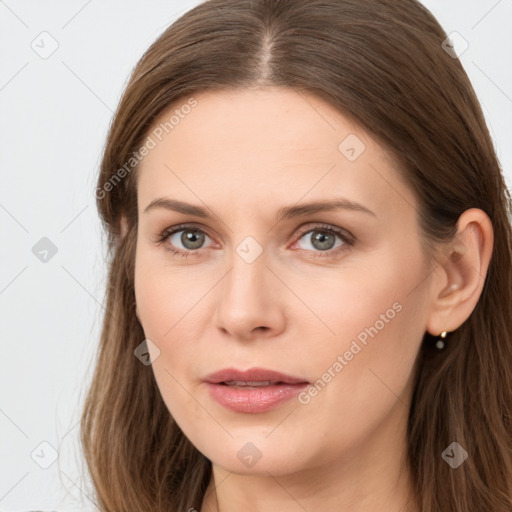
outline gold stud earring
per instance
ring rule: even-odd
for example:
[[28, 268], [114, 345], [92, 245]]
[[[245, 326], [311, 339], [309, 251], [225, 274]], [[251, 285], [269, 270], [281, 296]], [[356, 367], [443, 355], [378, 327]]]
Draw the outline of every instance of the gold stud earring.
[[439, 336], [440, 336], [436, 342], [435, 345], [438, 350], [440, 350], [444, 349], [445, 345], [445, 341], [444, 341], [447, 335], [447, 331], [443, 331]]

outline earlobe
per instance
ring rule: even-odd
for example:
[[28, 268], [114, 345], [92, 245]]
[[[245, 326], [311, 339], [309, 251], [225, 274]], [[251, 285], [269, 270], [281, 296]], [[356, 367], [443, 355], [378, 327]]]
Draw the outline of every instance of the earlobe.
[[488, 216], [480, 209], [472, 208], [464, 212], [459, 218], [457, 233], [453, 241], [446, 246], [435, 270], [436, 277], [432, 289], [432, 296], [431, 309], [427, 325], [428, 332], [435, 336], [444, 331], [450, 332], [456, 330], [472, 313], [480, 297], [485, 281], [491, 257], [494, 240], [492, 224]]

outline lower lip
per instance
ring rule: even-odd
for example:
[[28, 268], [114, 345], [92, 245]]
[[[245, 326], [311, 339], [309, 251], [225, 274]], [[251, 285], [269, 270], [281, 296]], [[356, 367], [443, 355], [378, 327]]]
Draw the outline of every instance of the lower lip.
[[292, 384], [280, 384], [265, 386], [258, 388], [247, 388], [231, 386], [219, 384], [206, 383], [210, 396], [222, 405], [229, 409], [237, 412], [250, 413], [259, 413], [268, 411], [275, 408], [284, 402], [296, 396], [309, 385], [308, 383]]

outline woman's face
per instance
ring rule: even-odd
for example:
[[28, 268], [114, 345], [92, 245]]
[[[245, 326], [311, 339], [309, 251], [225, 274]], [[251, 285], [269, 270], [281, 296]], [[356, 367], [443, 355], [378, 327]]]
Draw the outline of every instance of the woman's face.
[[[402, 447], [410, 398], [414, 362], [426, 329], [431, 278], [420, 244], [416, 199], [401, 181], [396, 168], [379, 145], [332, 107], [315, 97], [286, 89], [266, 89], [237, 92], [206, 92], [171, 107], [153, 125], [148, 153], [141, 164], [138, 185], [139, 218], [135, 278], [137, 312], [154, 358], [152, 368], [162, 396], [173, 418], [191, 441], [214, 464], [232, 472], [283, 475], [348, 459], [365, 447], [366, 458]], [[343, 201], [358, 203], [360, 207], [342, 207]], [[322, 207], [318, 204], [339, 202], [338, 207]]]

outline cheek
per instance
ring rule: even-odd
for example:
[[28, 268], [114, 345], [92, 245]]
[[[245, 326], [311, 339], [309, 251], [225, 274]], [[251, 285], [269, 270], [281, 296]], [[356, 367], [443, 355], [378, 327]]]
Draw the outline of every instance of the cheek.
[[191, 290], [189, 279], [180, 279], [175, 270], [156, 265], [149, 254], [141, 252], [137, 257], [135, 271], [135, 294], [139, 318], [146, 337], [154, 343], [160, 351], [152, 366], [156, 382], [166, 406], [179, 426], [189, 432], [195, 422], [204, 422], [204, 411], [197, 401], [191, 399], [190, 372], [196, 365], [197, 349], [191, 341], [197, 338], [193, 330], [198, 325], [193, 321], [201, 306], [199, 299], [205, 292]]
[[204, 338], [205, 321], [212, 315], [204, 308], [208, 308], [208, 291], [215, 285], [216, 276], [206, 275], [202, 278], [190, 267], [178, 268], [167, 263], [149, 251], [141, 250], [136, 259], [135, 272], [135, 295], [139, 319], [146, 337], [156, 344], [160, 351], [158, 360], [153, 366], [157, 380], [165, 382], [165, 390], [175, 385], [173, 377], [183, 384], [192, 376], [196, 377], [198, 356], [204, 355], [204, 350], [198, 351], [198, 341]]
[[[309, 296], [317, 302], [312, 306], [336, 334], [331, 333], [321, 325], [309, 331], [305, 330], [300, 338], [300, 346], [294, 349], [295, 356], [308, 362], [313, 385], [302, 398], [304, 429], [315, 431], [322, 425], [324, 440], [332, 446], [353, 447], [371, 437], [372, 433], [395, 410], [405, 410], [411, 388], [414, 363], [423, 334], [421, 295], [410, 292], [412, 282], [417, 282], [419, 268], [387, 265], [386, 269], [374, 274], [368, 273], [358, 279], [344, 280], [343, 289], [338, 286], [327, 287], [323, 302], [320, 294]], [[287, 433], [283, 432], [282, 442], [286, 442]], [[339, 455], [336, 449], [331, 456]]]
[[146, 334], [149, 338], [153, 337], [157, 339], [169, 338], [176, 329], [182, 328], [182, 324], [191, 322], [191, 313], [195, 311], [195, 307], [204, 293], [204, 283], [197, 279], [190, 280], [190, 268], [178, 269], [165, 261], [166, 255], [155, 255], [150, 251], [142, 249], [137, 254], [135, 269], [135, 297], [140, 320]]
[[[383, 250], [379, 255], [374, 255], [371, 260], [360, 268], [344, 268], [339, 279], [333, 279], [333, 276], [309, 276], [301, 278], [300, 294], [308, 308], [317, 315], [301, 315], [311, 319], [311, 330], [316, 332], [320, 346], [338, 351], [349, 349], [352, 341], [356, 339], [362, 347], [368, 347], [371, 340], [381, 340], [380, 345], [384, 344], [385, 339], [388, 346], [400, 345], [402, 337], [397, 335], [411, 324], [417, 323], [424, 308], [423, 299], [420, 289], [410, 293], [424, 277], [424, 272], [414, 261], [406, 262], [390, 251], [386, 254]], [[296, 317], [296, 323], [301, 323], [300, 319]]]
[[[424, 332], [425, 296], [422, 288], [417, 286], [425, 277], [425, 270], [417, 264], [418, 260], [413, 258], [406, 262], [391, 251], [387, 255], [381, 254], [376, 260], [380, 265], [367, 265], [364, 271], [347, 272], [345, 277], [337, 282], [323, 280], [321, 290], [312, 286], [305, 290], [310, 308], [318, 314], [322, 321], [311, 322], [309, 330], [304, 327], [298, 343], [294, 348], [294, 354], [308, 362], [314, 378], [320, 380], [318, 387], [320, 393], [333, 402], [341, 400], [354, 406], [353, 413], [364, 404], [375, 408], [375, 393], [383, 399], [388, 395], [395, 399], [390, 389], [399, 394], [408, 383]], [[324, 383], [327, 392], [322, 391]]]

